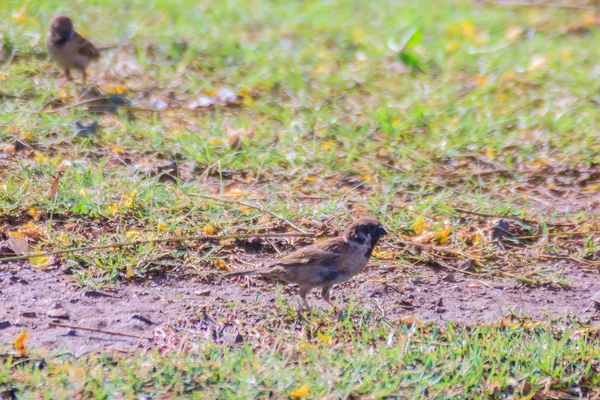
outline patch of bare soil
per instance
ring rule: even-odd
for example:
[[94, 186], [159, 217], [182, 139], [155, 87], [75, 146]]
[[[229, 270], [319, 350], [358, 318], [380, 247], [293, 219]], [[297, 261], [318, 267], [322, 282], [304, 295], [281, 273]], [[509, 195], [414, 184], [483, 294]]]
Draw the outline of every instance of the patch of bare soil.
[[[72, 277], [56, 272], [44, 272], [5, 264], [0, 271], [0, 347], [8, 348], [22, 329], [31, 334], [28, 344], [69, 351], [79, 355], [102, 348], [129, 350], [152, 343], [159, 344], [174, 329], [184, 334], [189, 327], [197, 339], [230, 343], [243, 340], [261, 341], [256, 328], [268, 326], [272, 329], [302, 329], [302, 320], [288, 320], [278, 305], [276, 287], [270, 282], [246, 278], [238, 281], [218, 279], [211, 283], [205, 283], [166, 278], [154, 279], [145, 284], [122, 284], [114, 291], [93, 290], [79, 286]], [[410, 271], [410, 277], [398, 278], [399, 268], [374, 267], [352, 280], [334, 289], [338, 304], [343, 309], [354, 295], [355, 308], [371, 310], [372, 314], [392, 322], [409, 315], [424, 321], [454, 321], [469, 324], [490, 323], [513, 314], [543, 320], [568, 316], [595, 326], [600, 325], [600, 308], [594, 300], [600, 289], [600, 271], [582, 271], [572, 267], [562, 267], [560, 273], [572, 282], [568, 288], [526, 286], [515, 282], [488, 280], [473, 276], [425, 267]], [[314, 293], [309, 299], [324, 319], [336, 317]], [[300, 307], [295, 288], [285, 287], [281, 296], [287, 296], [294, 307]], [[94, 331], [52, 326], [52, 322], [100, 330]], [[109, 331], [153, 338], [149, 340], [100, 332]]]

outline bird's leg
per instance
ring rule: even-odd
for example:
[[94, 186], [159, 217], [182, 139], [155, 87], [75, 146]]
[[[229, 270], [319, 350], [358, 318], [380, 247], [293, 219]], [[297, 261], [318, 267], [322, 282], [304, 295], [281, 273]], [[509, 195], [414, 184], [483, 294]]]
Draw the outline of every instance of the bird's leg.
[[300, 297], [301, 297], [306, 311], [309, 312], [311, 311], [311, 307], [307, 300], [307, 296], [310, 292], [312, 288], [311, 286], [301, 286], [300, 289]]
[[83, 87], [84, 86], [86, 85], [87, 75], [86, 70], [84, 69], [80, 70], [82, 71]]
[[330, 295], [332, 287], [331, 285], [327, 285], [322, 288], [322, 290], [321, 295], [324, 301], [332, 307], [335, 312], [339, 312], [338, 307], [336, 307], [333, 303], [330, 298]]
[[64, 77], [60, 83], [59, 86], [63, 86], [67, 81], [71, 80], [71, 77], [69, 69], [65, 69], [64, 72]]

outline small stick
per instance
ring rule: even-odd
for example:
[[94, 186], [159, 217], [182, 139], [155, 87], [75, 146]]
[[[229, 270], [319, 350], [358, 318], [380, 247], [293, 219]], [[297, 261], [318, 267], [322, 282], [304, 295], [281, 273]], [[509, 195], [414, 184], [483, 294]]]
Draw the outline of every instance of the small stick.
[[306, 232], [281, 215], [267, 209], [261, 205], [257, 204], [249, 203], [242, 201], [229, 199], [225, 199], [220, 197], [205, 195], [194, 195], [197, 197], [205, 198], [225, 203], [237, 204], [257, 209], [261, 211], [269, 214], [284, 221], [290, 226], [301, 233], [306, 234]]
[[58, 112], [71, 108], [90, 103], [102, 100], [106, 100], [106, 98], [104, 97], [97, 97], [99, 98], [94, 98], [75, 103], [70, 104], [59, 108], [50, 110], [44, 112], [49, 114]]
[[141, 240], [130, 242], [118, 243], [103, 245], [83, 247], [74, 248], [34, 254], [14, 257], [0, 258], [0, 263], [4, 262], [22, 260], [33, 258], [80, 252], [91, 250], [98, 250], [112, 248], [121, 248], [153, 243], [196, 241], [221, 240], [232, 239], [255, 238], [274, 238], [297, 237], [314, 237], [317, 235], [304, 233], [303, 234], [285, 233], [280, 234], [242, 234], [232, 235], [210, 236], [176, 237], [172, 238]]
[[150, 339], [149, 337], [136, 335], [132, 334], [106, 330], [86, 327], [75, 325], [64, 324], [60, 323], [50, 322], [48, 327], [61, 327], [73, 329], [102, 333], [119, 336], [129, 337], [139, 339]]

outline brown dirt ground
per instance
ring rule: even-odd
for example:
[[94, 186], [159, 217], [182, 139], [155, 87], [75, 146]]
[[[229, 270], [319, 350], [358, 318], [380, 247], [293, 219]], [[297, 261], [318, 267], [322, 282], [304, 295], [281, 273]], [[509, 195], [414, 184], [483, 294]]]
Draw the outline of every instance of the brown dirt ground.
[[[95, 291], [78, 285], [75, 278], [57, 271], [45, 272], [5, 263], [0, 270], [0, 348], [9, 346], [20, 331], [25, 330], [30, 334], [29, 344], [52, 349], [69, 351], [78, 355], [103, 348], [128, 351], [148, 343], [148, 341], [102, 333], [48, 326], [51, 321], [137, 335], [154, 336], [154, 343], [160, 342], [157, 338], [174, 326], [193, 326], [195, 334], [227, 342], [258, 336], [251, 328], [283, 321], [275, 287], [270, 282], [253, 279], [230, 281], [218, 278], [209, 284], [179, 278], [157, 277], [144, 284], [121, 284], [111, 291]], [[568, 316], [595, 326], [600, 325], [600, 309], [595, 302], [600, 290], [600, 272], [562, 266], [559, 272], [572, 282], [569, 288], [532, 287], [509, 281], [486, 280], [474, 276], [423, 267], [405, 270], [411, 276], [399, 281], [398, 269], [375, 266], [352, 280], [334, 289], [338, 304], [343, 308], [353, 295], [356, 309], [366, 309], [391, 322], [410, 314], [422, 321], [454, 321], [469, 324], [494, 322], [513, 313], [543, 320]], [[318, 314], [334, 317], [314, 292], [310, 299]], [[299, 306], [296, 289], [285, 287], [281, 292], [294, 308]], [[62, 309], [68, 318], [58, 319], [47, 316]], [[140, 314], [147, 322], [134, 317]], [[296, 321], [291, 324], [297, 327], [302, 322]], [[98, 297], [98, 292], [108, 295]]]

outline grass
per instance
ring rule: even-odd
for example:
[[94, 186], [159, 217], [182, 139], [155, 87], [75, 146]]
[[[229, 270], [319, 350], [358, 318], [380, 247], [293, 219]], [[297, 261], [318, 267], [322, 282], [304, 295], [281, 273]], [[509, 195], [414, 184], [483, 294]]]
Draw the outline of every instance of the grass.
[[306, 326], [300, 336], [288, 337], [283, 329], [279, 331], [273, 343], [271, 338], [258, 347], [245, 344], [226, 346], [212, 340], [191, 335], [179, 350], [161, 351], [159, 346], [153, 350], [128, 355], [103, 353], [77, 357], [71, 354], [51, 355], [39, 353], [25, 359], [9, 358], [0, 367], [2, 390], [26, 398], [44, 393], [52, 393], [52, 398], [70, 398], [74, 396], [109, 398], [148, 396], [157, 397], [169, 396], [199, 398], [275, 398], [296, 397], [359, 398], [364, 396], [376, 398], [484, 398], [510, 396], [531, 399], [534, 395], [587, 397], [594, 393], [600, 383], [599, 354], [597, 331], [577, 328], [566, 321], [555, 321], [553, 328], [529, 323], [510, 323], [503, 326], [485, 326], [466, 328], [450, 324], [442, 328], [433, 326], [390, 326], [374, 320], [372, 315], [358, 313], [336, 323], [327, 322], [327, 327]]
[[[600, 188], [597, 170], [600, 163], [598, 69], [595, 54], [599, 44], [598, 13], [554, 8], [504, 8], [477, 1], [305, 1], [301, 2], [209, 1], [40, 1], [33, 3], [5, 0], [0, 11], [0, 163], [1, 167], [0, 224], [4, 231], [20, 232], [38, 252], [127, 241], [189, 235], [295, 231], [288, 222], [320, 235], [338, 234], [356, 215], [376, 215], [395, 235], [376, 252], [379, 262], [401, 266], [416, 262], [455, 266], [468, 257], [477, 261], [476, 273], [537, 285], [568, 286], [555, 265], [560, 261], [586, 269], [598, 264], [598, 207], [593, 204]], [[385, 396], [488, 397], [494, 392], [526, 396], [538, 390], [571, 390], [577, 396], [599, 381], [593, 337], [550, 326], [541, 328], [455, 327], [418, 329], [390, 328], [379, 320], [356, 327], [341, 324], [330, 346], [286, 337], [276, 352], [265, 352], [251, 344], [230, 348], [207, 342], [191, 354], [94, 355], [81, 358], [46, 356], [47, 368], [20, 359], [6, 360], [0, 368], [1, 383], [24, 393], [51, 390], [67, 398], [78, 392], [103, 396], [144, 394], [212, 395], [220, 387], [227, 398], [241, 391], [254, 396], [284, 397], [306, 382], [311, 397]], [[124, 281], [144, 282], [155, 273], [209, 277], [239, 265], [236, 253], [243, 240], [218, 243], [152, 244], [37, 259], [37, 268], [66, 264], [82, 286], [115, 286]], [[50, 17], [61, 11], [73, 16], [77, 30], [96, 44], [124, 44], [106, 52], [89, 76], [99, 84], [89, 96], [119, 93], [133, 103], [113, 112], [80, 103], [81, 85], [58, 87], [59, 73], [46, 57], [43, 41]], [[458, 210], [526, 219], [526, 224], [512, 225], [521, 245], [500, 247], [489, 238], [497, 218], [468, 214]], [[216, 96], [225, 89], [234, 93], [235, 101], [190, 109], [194, 101]], [[97, 134], [81, 138], [72, 129], [76, 121], [101, 123]], [[304, 242], [262, 241], [262, 252], [288, 251]], [[56, 197], [47, 194], [59, 171], [63, 172]], [[243, 137], [239, 146], [229, 145], [236, 129]], [[385, 343], [391, 331], [395, 335], [389, 348]], [[160, 179], [168, 170], [176, 179]]]

